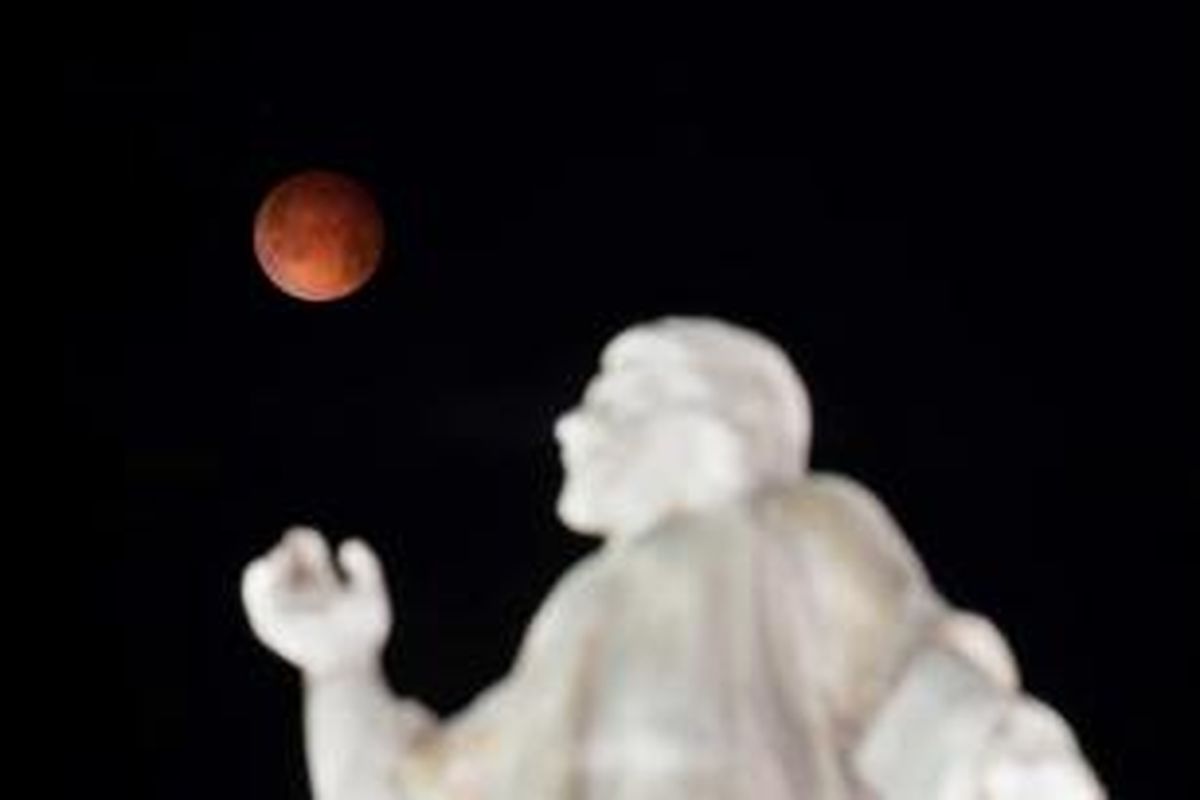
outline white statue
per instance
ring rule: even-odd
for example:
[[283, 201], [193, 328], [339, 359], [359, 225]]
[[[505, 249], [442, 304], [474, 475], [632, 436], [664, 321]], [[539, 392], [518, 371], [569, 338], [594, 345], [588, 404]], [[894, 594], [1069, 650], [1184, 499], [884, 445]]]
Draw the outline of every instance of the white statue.
[[345, 542], [336, 555], [346, 578], [338, 577], [323, 537], [298, 529], [246, 569], [243, 586], [245, 608], [256, 636], [303, 672], [307, 758], [316, 800], [1097, 800], [1105, 796], [1065, 722], [1050, 708], [1020, 691], [1015, 661], [1000, 634], [984, 618], [958, 610], [937, 594], [893, 518], [866, 489], [843, 477], [806, 472], [811, 415], [804, 387], [783, 352], [758, 335], [717, 320], [671, 318], [627, 329], [609, 345], [582, 402], [555, 427], [567, 474], [557, 510], [569, 528], [607, 537], [607, 545], [566, 573], [535, 617], [510, 674], [456, 716], [439, 721], [414, 701], [393, 697], [379, 661], [392, 624], [386, 582], [374, 553], [361, 541]]

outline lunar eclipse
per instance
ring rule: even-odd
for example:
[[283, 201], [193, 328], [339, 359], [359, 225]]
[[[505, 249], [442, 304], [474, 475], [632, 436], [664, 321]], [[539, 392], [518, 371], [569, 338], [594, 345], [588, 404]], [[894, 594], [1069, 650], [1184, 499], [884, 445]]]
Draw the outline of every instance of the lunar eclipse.
[[265, 274], [282, 291], [303, 301], [322, 302], [343, 298], [359, 290], [377, 270], [383, 248], [384, 230], [381, 216], [373, 197], [360, 183], [340, 173], [322, 170], [311, 170], [294, 175], [277, 184], [263, 200], [255, 218], [253, 239], [255, 254]]

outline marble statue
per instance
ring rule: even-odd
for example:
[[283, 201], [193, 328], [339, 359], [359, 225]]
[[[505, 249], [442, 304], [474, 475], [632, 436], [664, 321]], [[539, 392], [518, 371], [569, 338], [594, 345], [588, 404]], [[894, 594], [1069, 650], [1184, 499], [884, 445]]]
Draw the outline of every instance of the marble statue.
[[713, 319], [668, 318], [628, 328], [609, 344], [581, 402], [554, 427], [566, 474], [556, 510], [568, 528], [607, 539], [604, 546], [566, 572], [535, 615], [510, 673], [456, 715], [439, 720], [416, 701], [392, 695], [380, 659], [393, 624], [386, 580], [374, 552], [361, 540], [345, 541], [333, 555], [318, 532], [298, 528], [244, 570], [243, 600], [252, 631], [269, 648], [302, 670], [305, 740], [313, 794], [317, 800], [1098, 800], [1106, 796], [1069, 726], [1051, 707], [1022, 691], [1016, 663], [1001, 633], [984, 617], [956, 607], [938, 593], [893, 517], [867, 489], [846, 477], [807, 471], [812, 419], [804, 385], [783, 351], [754, 332]]

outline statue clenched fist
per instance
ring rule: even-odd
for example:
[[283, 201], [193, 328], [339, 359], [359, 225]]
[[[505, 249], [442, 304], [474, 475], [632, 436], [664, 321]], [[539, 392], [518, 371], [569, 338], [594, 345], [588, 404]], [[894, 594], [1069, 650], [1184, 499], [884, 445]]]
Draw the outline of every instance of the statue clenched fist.
[[324, 676], [347, 670], [360, 669], [378, 661], [391, 629], [391, 610], [382, 568], [376, 554], [361, 540], [353, 539], [343, 542], [337, 550], [336, 564], [325, 539], [313, 529], [295, 528], [287, 532], [276, 547], [247, 565], [242, 578], [242, 597], [251, 628], [262, 643], [309, 676]]

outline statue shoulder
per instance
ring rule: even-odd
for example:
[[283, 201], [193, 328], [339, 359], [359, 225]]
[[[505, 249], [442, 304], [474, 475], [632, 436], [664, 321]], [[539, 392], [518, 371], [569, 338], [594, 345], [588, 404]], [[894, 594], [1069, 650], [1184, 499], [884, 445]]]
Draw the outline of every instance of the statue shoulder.
[[881, 501], [861, 483], [842, 475], [816, 474], [765, 499], [764, 512], [769, 515], [768, 532], [778, 548], [791, 560], [808, 599], [810, 616], [817, 621], [813, 629], [821, 636], [820, 672], [833, 718], [849, 731], [874, 707], [924, 630], [942, 614], [945, 607], [899, 525]]
[[594, 617], [603, 606], [610, 584], [603, 551], [583, 558], [562, 574], [551, 589], [530, 623], [522, 649], [524, 657], [562, 646], [567, 639], [578, 636], [590, 628]]
[[851, 477], [835, 473], [813, 473], [791, 485], [777, 489], [764, 498], [762, 508], [770, 520], [770, 525], [779, 535], [797, 539], [797, 546], [855, 572], [890, 573], [899, 582], [927, 581], [926, 572], [903, 530], [885, 504], [863, 484]]
[[890, 512], [879, 498], [861, 482], [844, 474], [828, 472], [814, 472], [788, 485], [774, 488], [766, 497], [766, 502], [777, 506], [783, 511], [794, 516], [827, 521], [857, 519], [861, 525], [872, 522], [878, 525], [899, 528]]

